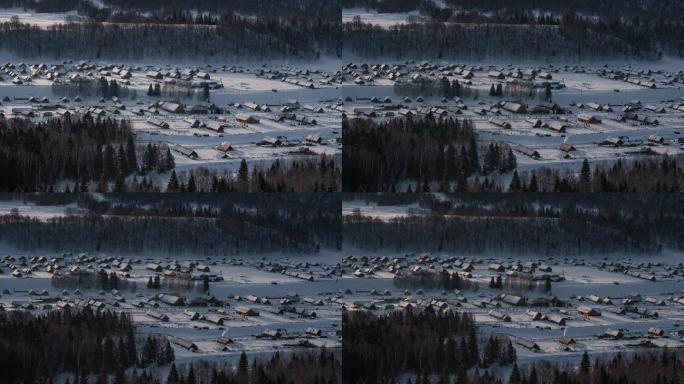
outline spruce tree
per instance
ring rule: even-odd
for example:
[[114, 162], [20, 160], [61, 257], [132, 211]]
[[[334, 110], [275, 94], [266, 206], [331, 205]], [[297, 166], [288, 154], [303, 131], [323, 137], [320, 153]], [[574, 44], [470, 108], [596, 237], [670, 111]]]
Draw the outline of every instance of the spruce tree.
[[174, 384], [179, 382], [179, 376], [175, 363], [172, 363], [169, 373], [167, 377], [167, 384]]
[[588, 354], [586, 350], [584, 352], [581, 359], [580, 366], [580, 371], [585, 374], [589, 374], [591, 371], [591, 362]]
[[519, 384], [521, 381], [521, 374], [517, 365], [518, 364], [514, 364], [512, 370], [511, 374], [509, 378], [509, 384]]
[[240, 355], [238, 366], [238, 372], [242, 374], [247, 374], [249, 365], [246, 354], [243, 350]]
[[249, 172], [246, 160], [242, 158], [238, 172], [238, 180], [243, 183], [247, 183], [249, 179]]
[[108, 372], [113, 372], [114, 368], [116, 367], [114, 349], [114, 344], [111, 338], [107, 337], [104, 342], [103, 357], [103, 363], [104, 369]]
[[513, 174], [510, 185], [509, 186], [509, 191], [512, 192], [519, 192], [522, 188], [520, 179], [517, 170], [513, 172]]
[[589, 190], [591, 186], [591, 170], [587, 159], [585, 158], [583, 161], [580, 173], [580, 182], [582, 186], [584, 192], [589, 192]]
[[171, 174], [167, 187], [166, 191], [169, 192], [178, 192], [180, 188], [179, 186], [179, 182], [176, 174], [174, 169]]
[[127, 167], [126, 167], [129, 172], [137, 172], [137, 164], [136, 149], [134, 141], [133, 135], [129, 135], [126, 145], [126, 157]]
[[189, 193], [193, 193], [197, 191], [197, 187], [195, 182], [194, 173], [191, 172], [188, 180], [187, 187], [187, 192]]
[[532, 172], [532, 174], [528, 188], [529, 192], [538, 192], [538, 186], [537, 182], [536, 173], [534, 172]]

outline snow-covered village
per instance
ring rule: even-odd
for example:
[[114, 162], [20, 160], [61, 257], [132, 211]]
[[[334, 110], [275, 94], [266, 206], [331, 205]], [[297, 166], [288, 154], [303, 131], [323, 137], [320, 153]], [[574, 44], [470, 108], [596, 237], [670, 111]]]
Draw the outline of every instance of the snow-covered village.
[[0, 0], [0, 384], [679, 384], [684, 376], [684, 82], [683, 1], [637, 0]]

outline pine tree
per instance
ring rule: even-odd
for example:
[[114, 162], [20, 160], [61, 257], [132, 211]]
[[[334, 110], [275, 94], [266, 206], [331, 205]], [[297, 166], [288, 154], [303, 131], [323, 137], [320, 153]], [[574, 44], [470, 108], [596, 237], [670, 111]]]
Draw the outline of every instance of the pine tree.
[[115, 181], [115, 192], [118, 193], [122, 193], [126, 192], [127, 188], [126, 183], [124, 178], [121, 174], [117, 174]]
[[504, 364], [508, 364], [513, 363], [517, 360], [517, 353], [510, 339], [509, 339], [505, 349], [503, 359], [502, 359]]
[[536, 173], [534, 172], [532, 172], [532, 174], [528, 188], [529, 192], [538, 192], [538, 186], [537, 182]]
[[167, 185], [167, 192], [178, 192], [180, 188], [179, 187], [179, 182], [176, 174], [174, 169], [171, 174], [169, 181]]
[[136, 151], [133, 137], [134, 136], [130, 135], [127, 141], [126, 146], [126, 164], [127, 162], [126, 169], [130, 172], [137, 172], [137, 162]]
[[104, 342], [103, 357], [103, 365], [104, 369], [108, 372], [113, 372], [114, 368], [116, 367], [114, 351], [114, 344], [111, 338], [107, 337]]
[[116, 173], [116, 166], [114, 158], [114, 149], [109, 143], [105, 148], [103, 159], [103, 173], [105, 180], [109, 181], [113, 179]]
[[119, 337], [117, 347], [117, 354], [118, 352], [117, 361], [117, 365], [125, 368], [128, 367], [127, 360], [128, 362], [127, 350], [122, 337]]
[[207, 276], [204, 276], [203, 281], [203, 290], [204, 292], [208, 292], [210, 287], [209, 282], [209, 280]]
[[173, 362], [175, 359], [175, 354], [173, 349], [168, 339], [165, 342], [163, 353], [161, 354], [160, 363], [163, 364], [167, 364]]
[[456, 161], [456, 151], [455, 147], [450, 143], [447, 147], [445, 159], [445, 171], [446, 179], [450, 181], [455, 179], [457, 174]]
[[[135, 339], [134, 333], [132, 328], [129, 328], [126, 339], [127, 351], [128, 351], [127, 356], [127, 366], [133, 365], [137, 363], [137, 355]], [[147, 286], [149, 286], [150, 281]]]
[[514, 363], [511, 374], [509, 378], [509, 383], [512, 384], [519, 384], [521, 381], [521, 375], [518, 367], [516, 363], [515, 365]]
[[474, 327], [469, 328], [468, 343], [467, 341], [468, 349], [468, 354], [471, 364], [469, 364], [468, 368], [478, 364], [479, 363], [479, 359], [478, 342]]
[[456, 352], [456, 340], [452, 337], [448, 337], [445, 348], [445, 368], [453, 371], [455, 368], [457, 363]]
[[188, 180], [187, 187], [187, 192], [189, 193], [193, 193], [197, 191], [197, 187], [195, 182], [194, 173], [190, 173], [190, 176]]
[[517, 170], [513, 172], [513, 174], [510, 185], [509, 186], [509, 191], [512, 192], [519, 192], [522, 188], [520, 179]]
[[238, 180], [242, 185], [243, 183], [243, 187], [246, 187], [249, 180], [249, 172], [246, 160], [242, 158], [238, 172]]
[[528, 384], [538, 384], [538, 379], [536, 369], [534, 365], [532, 365], [532, 367], [530, 371], [528, 382]]
[[580, 372], [581, 372], [585, 374], [589, 374], [591, 371], [591, 362], [588, 354], [586, 350], [584, 352], [581, 359], [580, 368]]
[[479, 160], [477, 144], [476, 140], [475, 135], [471, 135], [468, 147], [468, 155], [469, 169], [471, 173], [479, 172]]
[[144, 368], [158, 360], [157, 354], [158, 352], [157, 348], [156, 339], [148, 336], [148, 337], [143, 348], [141, 360], [141, 364]]
[[549, 100], [551, 100], [552, 96], [552, 92], [551, 87], [549, 83], [547, 83], [545, 87], [544, 99], [548, 101]]
[[247, 374], [249, 365], [248, 362], [246, 354], [243, 350], [240, 355], [238, 366], [238, 372], [242, 374]]
[[510, 147], [506, 158], [506, 169], [504, 170], [508, 171], [515, 170], [517, 167], [517, 160], [515, 155]]
[[207, 99], [208, 101], [210, 97], [210, 93], [208, 84], [205, 83], [202, 88], [202, 99], [206, 101]]
[[490, 336], [486, 345], [485, 348], [483, 360], [483, 365], [486, 366], [493, 364], [499, 360], [499, 355], [500, 353], [498, 339], [494, 337]]
[[591, 184], [591, 170], [587, 159], [585, 158], [583, 161], [580, 173], [580, 182], [582, 186], [584, 192], [589, 192], [589, 191]]
[[179, 382], [179, 376], [175, 363], [172, 363], [169, 373], [167, 377], [167, 384], [174, 384]]
[[169, 148], [167, 146], [163, 161], [161, 162], [163, 165], [161, 172], [163, 172], [171, 170], [176, 167], [175, 166], [175, 161], [173, 156]]

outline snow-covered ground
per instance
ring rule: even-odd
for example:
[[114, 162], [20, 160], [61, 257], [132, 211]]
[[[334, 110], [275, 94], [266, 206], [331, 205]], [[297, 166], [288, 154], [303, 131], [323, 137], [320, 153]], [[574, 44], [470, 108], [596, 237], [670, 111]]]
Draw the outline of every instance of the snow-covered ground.
[[59, 24], [64, 24], [70, 22], [77, 22], [84, 19], [83, 17], [78, 15], [75, 11], [69, 12], [41, 13], [37, 13], [33, 11], [20, 8], [0, 8], [0, 23], [12, 21], [14, 17], [18, 18], [18, 21], [22, 23], [28, 23], [33, 25], [37, 25], [41, 27], [47, 27]]
[[[197, 158], [190, 158], [173, 151], [178, 171], [201, 167], [236, 170], [243, 158], [250, 163], [270, 163], [278, 159], [291, 159], [304, 157], [314, 154], [341, 155], [341, 112], [336, 109], [341, 93], [340, 86], [333, 73], [323, 69], [312, 68], [310, 63], [299, 66], [258, 64], [253, 66], [202, 65], [172, 66], [161, 64], [144, 66], [108, 63], [94, 63], [90, 66], [46, 62], [44, 67], [36, 68], [40, 63], [26, 63], [14, 62], [0, 72], [0, 112], [7, 117], [24, 117], [18, 111], [32, 111], [35, 121], [57, 116], [64, 111], [75, 114], [84, 113], [91, 107], [100, 108], [107, 117], [130, 119], [139, 141], [161, 141], [173, 145], [181, 145], [195, 152]], [[188, 82], [207, 81], [216, 88], [210, 91], [210, 99], [204, 104], [213, 104], [224, 111], [218, 114], [187, 112], [173, 113], [153, 104], [162, 101], [172, 101], [185, 105], [185, 110], [204, 102], [198, 98], [198, 88], [189, 96], [148, 97], [147, 92], [150, 85], [184, 80], [167, 75], [157, 80], [146, 75], [148, 70], [174, 74], [186, 71], [205, 72], [210, 79], [199, 79], [190, 75]], [[64, 100], [52, 91], [55, 84], [72, 82], [72, 74], [92, 79], [104, 76], [108, 81], [115, 80], [129, 92], [116, 100], [97, 96], [75, 95]], [[265, 139], [280, 137], [284, 144], [275, 146], [256, 145]], [[223, 142], [230, 142], [233, 151], [221, 152], [216, 147]], [[236, 121], [237, 114], [252, 116], [255, 120], [248, 123]], [[114, 68], [124, 68], [130, 72], [130, 78], [122, 78]], [[147, 122], [151, 118], [167, 124], [169, 128], [161, 128]], [[212, 124], [223, 124], [223, 132], [205, 128]], [[320, 137], [320, 142], [306, 141], [309, 135]], [[198, 120], [201, 126], [192, 128], [188, 120]], [[48, 103], [32, 102], [31, 98], [41, 99], [47, 97]], [[289, 106], [289, 118], [283, 118], [285, 105]], [[258, 105], [258, 110], [250, 109], [251, 103]], [[76, 96], [81, 98], [80, 102], [75, 101]]]
[[[7, 311], [32, 303], [35, 311], [57, 310], [59, 303], [68, 303], [73, 306], [91, 299], [104, 303], [105, 309], [130, 313], [140, 332], [167, 335], [172, 341], [181, 338], [196, 344], [197, 350], [191, 351], [174, 344], [177, 361], [183, 362], [194, 359], [236, 359], [243, 350], [252, 355], [267, 356], [277, 351], [285, 352], [324, 347], [334, 349], [340, 347], [341, 307], [328, 299], [341, 287], [335, 274], [331, 274], [330, 252], [325, 251], [320, 254], [286, 258], [281, 255], [251, 256], [240, 258], [205, 258], [132, 256], [52, 254], [36, 253], [23, 260], [18, 253], [9, 255], [0, 261], [0, 267], [6, 273], [0, 274], [0, 303]], [[201, 272], [196, 269], [191, 274], [203, 273], [220, 280], [211, 283], [209, 292], [200, 291], [201, 283], [189, 288], [174, 288], [150, 289], [146, 287], [148, 278], [163, 274], [146, 268], [148, 262], [164, 264], [189, 263], [208, 265], [209, 271]], [[66, 275], [72, 273], [71, 268], [77, 266], [83, 270], [103, 270], [121, 275], [121, 287], [118, 292], [103, 291], [99, 288], [82, 285], [64, 289], [52, 283], [53, 275], [40, 265], [53, 264], [63, 266], [57, 274]], [[172, 294], [185, 298], [185, 305], [174, 306], [152, 298], [159, 293]], [[188, 303], [195, 298], [210, 296], [221, 301], [217, 306], [192, 306]], [[185, 311], [198, 312], [200, 316], [213, 315], [224, 319], [221, 325], [201, 319], [192, 320]], [[10, 274], [12, 266], [21, 271], [25, 269], [22, 265], [34, 265], [33, 272], [17, 277]], [[242, 306], [253, 309], [258, 314], [251, 316], [240, 316], [235, 309]], [[150, 310], [165, 314], [169, 320], [161, 321], [147, 315]], [[262, 336], [265, 330], [279, 330], [281, 335], [273, 338]], [[234, 341], [226, 346], [215, 341], [222, 335], [229, 337]], [[57, 258], [56, 262], [39, 263], [30, 258], [44, 256], [49, 260]], [[289, 306], [294, 312], [290, 312], [280, 300], [286, 297], [293, 301]], [[127, 272], [122, 270], [118, 262], [130, 263], [131, 269]], [[269, 269], [275, 266], [283, 267], [290, 275]], [[319, 335], [305, 332], [311, 327], [321, 331]], [[293, 276], [297, 273], [307, 274], [311, 280]], [[250, 301], [250, 295], [258, 296], [258, 302]], [[45, 289], [47, 295], [35, 295]]]
[[385, 28], [402, 24], [406, 24], [410, 22], [415, 22], [427, 19], [417, 11], [393, 13], [379, 13], [374, 10], [367, 10], [363, 8], [347, 8], [342, 10], [342, 23], [354, 22], [358, 18], [361, 22], [373, 24]]
[[[393, 251], [363, 251], [345, 243], [342, 267], [348, 269], [344, 278], [354, 281], [355, 290], [347, 292], [342, 299], [350, 310], [371, 310], [377, 313], [403, 309], [407, 304], [419, 308], [445, 308], [473, 313], [481, 331], [508, 335], [515, 341], [521, 339], [532, 341], [540, 347], [536, 352], [516, 344], [519, 365], [544, 359], [577, 363], [585, 350], [593, 356], [635, 351], [654, 346], [684, 347], [684, 300], [684, 251], [666, 249], [659, 253], [631, 256], [617, 254], [568, 257], [561, 254], [542, 257], [533, 255], [435, 253], [397, 253]], [[409, 204], [380, 205], [357, 196], [343, 201], [343, 215], [359, 214], [385, 220], [412, 214], [428, 214], [417, 203]], [[394, 276], [426, 273], [444, 271], [461, 276], [463, 282], [461, 290], [449, 291], [439, 288], [416, 287], [406, 290], [394, 284]], [[537, 276], [537, 287], [530, 289], [507, 285], [505, 276]], [[514, 305], [503, 300], [501, 294], [520, 296], [527, 302], [523, 305]], [[491, 289], [488, 283], [498, 276], [504, 277], [504, 289]], [[591, 307], [599, 313], [595, 316], [586, 316], [577, 312], [580, 306]], [[566, 304], [557, 307], [542, 305], [540, 299], [547, 300], [557, 298]], [[607, 330], [620, 330], [624, 335], [617, 339], [602, 337]], [[503, 321], [489, 314], [494, 309], [509, 315], [511, 321]], [[544, 275], [552, 280], [550, 292], [542, 291]], [[558, 342], [563, 335], [573, 338], [575, 342], [567, 346]], [[559, 324], [548, 320], [550, 315], [563, 316], [565, 323]], [[663, 329], [662, 336], [649, 333], [651, 328]], [[534, 320], [529, 311], [539, 312], [543, 318]], [[493, 268], [492, 263], [502, 266]]]
[[[655, 282], [622, 273], [611, 272], [590, 259], [579, 259], [516, 257], [502, 258], [482, 256], [457, 256], [458, 263], [450, 262], [454, 255], [428, 255], [429, 261], [420, 263], [415, 256], [380, 252], [370, 258], [368, 266], [376, 271], [361, 277], [348, 276], [358, 288], [351, 294], [344, 297], [351, 309], [364, 308], [372, 304], [378, 313], [389, 310], [401, 310], [398, 304], [408, 302], [417, 307], [432, 306], [437, 301], [446, 302], [451, 309], [473, 313], [481, 331], [509, 335], [514, 341], [520, 338], [533, 341], [540, 347], [540, 351], [532, 351], [516, 344], [520, 364], [540, 359], [577, 361], [585, 350], [594, 355], [638, 350], [645, 347], [640, 344], [647, 341], [674, 347], [684, 347], [679, 331], [684, 324], [684, 306], [674, 301], [684, 296], [684, 275], [669, 275], [669, 269], [677, 265], [664, 263], [680, 260], [684, 255], [680, 252], [661, 257], [656, 254], [628, 260], [618, 256], [607, 258], [606, 263], [617, 262], [632, 265], [633, 270], [645, 270], [658, 276]], [[478, 290], [464, 289], [459, 292], [446, 292], [440, 289], [403, 290], [392, 283], [393, 273], [387, 272], [376, 259], [384, 256], [406, 260], [405, 271], [419, 265], [427, 269], [444, 267], [448, 270], [459, 271], [461, 263], [473, 263], [470, 281], [479, 285]], [[522, 263], [531, 260], [551, 266], [553, 275], [562, 276], [564, 281], [552, 283], [552, 292], [547, 294], [535, 290], [525, 291], [489, 289], [490, 278], [501, 274], [488, 269], [488, 262]], [[560, 308], [537, 306], [512, 306], [495, 298], [502, 293], [521, 295], [529, 300], [555, 297], [568, 303], [568, 307]], [[652, 318], [629, 312], [613, 313], [623, 307], [622, 300], [626, 298], [634, 299], [636, 308], [658, 312], [658, 317]], [[536, 311], [545, 316], [552, 314], [561, 315], [567, 319], [565, 325], [559, 325], [548, 320], [533, 320], [527, 311]], [[583, 316], [576, 311], [578, 306], [588, 306], [599, 311], [600, 316]], [[620, 339], [598, 338], [610, 329], [621, 330], [625, 336]], [[488, 314], [493, 308], [502, 311], [512, 318], [506, 323]], [[558, 341], [564, 335], [574, 338], [575, 343], [567, 347]], [[661, 337], [647, 334], [650, 328], [662, 328], [665, 334]], [[593, 302], [588, 298], [592, 295], [611, 300], [610, 304]], [[350, 254], [359, 258], [367, 253], [345, 251], [345, 255]], [[645, 298], [663, 300], [662, 304], [647, 303]], [[639, 262], [652, 263], [653, 267], [637, 267]], [[487, 301], [484, 309], [474, 304], [481, 301]]]
[[44, 220], [56, 217], [60, 217], [72, 214], [79, 214], [83, 212], [76, 204], [56, 205], [50, 205], [44, 206], [29, 202], [24, 202], [16, 200], [0, 200], [0, 215], [16, 214], [33, 218]]
[[[402, 111], [410, 110], [414, 114], [424, 114], [423, 109], [440, 108], [448, 116], [472, 120], [482, 139], [508, 143], [515, 147], [521, 145], [537, 151], [540, 156], [537, 160], [515, 150], [519, 169], [557, 168], [578, 170], [585, 158], [592, 163], [610, 164], [618, 159], [636, 159], [644, 156], [643, 151], [647, 149], [654, 153], [677, 155], [684, 155], [684, 78], [681, 73], [682, 61], [669, 59], [659, 63], [589, 65], [585, 66], [521, 65], [493, 65], [489, 63], [413, 62], [403, 63], [385, 62], [365, 63], [369, 67], [364, 70], [363, 61], [356, 62], [356, 67], [345, 67], [351, 81], [343, 86], [342, 93], [347, 101], [343, 107], [349, 117], [367, 117], [373, 112], [377, 121], [401, 116]], [[519, 99], [515, 96], [489, 97], [490, 86], [513, 81], [512, 77], [497, 79], [489, 75], [490, 69], [508, 73], [531, 71], [547, 71], [552, 77], [549, 81], [560, 87], [553, 90], [551, 102], [566, 110], [568, 114], [513, 113], [495, 104], [505, 101], [520, 101], [530, 109], [545, 102], [537, 97]], [[471, 89], [471, 96], [446, 99], [439, 95], [414, 95], [407, 99], [396, 92], [395, 82], [412, 83], [414, 75], [424, 78], [457, 80]], [[648, 124], [632, 119], [619, 120], [624, 108], [634, 102], [636, 116], [657, 120], [659, 124]], [[541, 120], [543, 124], [560, 123], [567, 125], [564, 133], [546, 127], [534, 128], [529, 120]], [[632, 144], [618, 147], [598, 145], [607, 139], [621, 137]], [[596, 117], [601, 122], [588, 124], [578, 120], [580, 113]], [[491, 117], [510, 123], [511, 128], [505, 129], [490, 123]], [[625, 73], [631, 81], [609, 78], [610, 73]], [[559, 149], [562, 143], [571, 144], [575, 149], [567, 153]], [[648, 142], [651, 135], [663, 137], [663, 143]], [[603, 106], [600, 111], [589, 107], [592, 102]], [[463, 78], [465, 71], [472, 73], [472, 78]], [[537, 78], [528, 81], [532, 84], [544, 81]], [[644, 84], [654, 84], [652, 89]], [[390, 74], [399, 76], [391, 79]], [[658, 109], [649, 110], [647, 106]]]

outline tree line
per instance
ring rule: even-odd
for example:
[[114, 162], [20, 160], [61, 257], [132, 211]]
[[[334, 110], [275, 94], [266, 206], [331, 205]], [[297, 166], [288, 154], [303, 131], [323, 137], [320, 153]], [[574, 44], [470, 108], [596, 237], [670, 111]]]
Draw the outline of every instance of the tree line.
[[[258, 227], [268, 228], [277, 233], [284, 234], [296, 242], [307, 243], [319, 243], [324, 247], [339, 249], [341, 241], [340, 201], [332, 194], [310, 193], [257, 194], [251, 193], [239, 193], [227, 195], [209, 194], [128, 194], [112, 194], [95, 196], [88, 194], [79, 195], [61, 203], [76, 202], [78, 206], [87, 210], [89, 214], [100, 216], [176, 218], [201, 218], [240, 222]], [[47, 204], [52, 200], [48, 197], [39, 197], [42, 204]]]
[[467, 98], [471, 97], [475, 99], [479, 98], [479, 91], [476, 89], [473, 90], [468, 84], [463, 83], [456, 79], [450, 81], [445, 79], [435, 78], [428, 78], [417, 82], [411, 81], [396, 81], [393, 86], [393, 90], [397, 95], [415, 97], [428, 97], [437, 95], [449, 99], [457, 97], [462, 98]]
[[83, 0], [0, 0], [0, 8], [18, 8], [31, 9], [38, 13], [65, 12], [71, 11], [77, 9], [83, 2]]
[[87, 308], [82, 310], [71, 310], [53, 311], [35, 316], [28, 312], [20, 311], [4, 312], [0, 313], [0, 358], [3, 362], [3, 368], [0, 372], [0, 382], [50, 382], [62, 373], [75, 374], [76, 380], [87, 375], [95, 375], [106, 378], [113, 374], [122, 375], [125, 370], [131, 367], [144, 367], [154, 364], [165, 365], [175, 360], [172, 348], [166, 338], [148, 337], [142, 348], [138, 348], [133, 322], [128, 314], [108, 311], [93, 311]]
[[[644, 251], [650, 249], [657, 251], [663, 248], [684, 249], [684, 237], [677, 228], [684, 224], [683, 197], [680, 193], [642, 194], [636, 193], [608, 194], [573, 193], [563, 194], [534, 193], [526, 194], [511, 194], [489, 193], [479, 194], [461, 193], [449, 194], [411, 194], [391, 195], [387, 194], [359, 195], [350, 194], [343, 197], [345, 201], [362, 199], [380, 206], [416, 205], [428, 219], [432, 216], [468, 220], [468, 218], [501, 223], [520, 221], [535, 222], [550, 222], [549, 228], [559, 228], [558, 231], [575, 232], [581, 225], [592, 226], [613, 236], [619, 233], [637, 243], [645, 246]], [[581, 237], [582, 232], [576, 232]], [[490, 230], [495, 231], [495, 226]]]
[[511, 364], [518, 359], [510, 338], [498, 335], [478, 335], [476, 326], [471, 314], [448, 311], [444, 313], [437, 313], [431, 310], [408, 309], [404, 311], [396, 311], [383, 315], [377, 315], [363, 311], [344, 311], [343, 316], [343, 382], [351, 384], [395, 382], [401, 374], [412, 373], [426, 378], [431, 375], [456, 376], [458, 383], [463, 383], [469, 369], [476, 367], [484, 368], [495, 364], [506, 365]]
[[422, 271], [418, 273], [398, 273], [393, 276], [393, 284], [398, 287], [404, 289], [414, 289], [418, 288], [427, 289], [439, 289], [445, 291], [452, 291], [456, 289], [460, 290], [469, 289], [475, 285], [467, 278], [463, 278], [454, 273], [450, 273], [445, 270], [438, 271], [432, 270], [427, 271]]
[[219, 170], [203, 168], [194, 169], [177, 174], [173, 171], [166, 186], [165, 192], [311, 192], [339, 192], [341, 184], [342, 171], [335, 157], [322, 155], [315, 158], [306, 158], [297, 160], [283, 161], [277, 158], [271, 165], [254, 164], [250, 172], [249, 166], [244, 158], [241, 162], [236, 174], [227, 170]]
[[92, 78], [83, 78], [77, 82], [66, 82], [56, 81], [51, 84], [51, 91], [56, 95], [62, 97], [69, 97], [73, 98], [78, 97], [96, 96], [108, 99], [112, 97], [130, 97], [134, 100], [137, 96], [137, 91], [129, 89], [127, 85], [120, 83], [115, 79], [107, 80], [104, 76], [98, 79]]
[[84, 211], [86, 216], [104, 217], [142, 217], [198, 219], [208, 219], [234, 221], [240, 221], [246, 224], [269, 228], [275, 232], [285, 234], [297, 242], [308, 243], [319, 242], [321, 246], [337, 249], [341, 248], [341, 202], [334, 194], [314, 193], [284, 193], [280, 194], [236, 193], [227, 195], [205, 193], [183, 194], [133, 193], [85, 193], [83, 194], [0, 194], [0, 200], [7, 202], [21, 200], [38, 206], [63, 205], [74, 205]]
[[176, 166], [167, 145], [154, 143], [140, 148], [135, 144], [132, 129], [129, 121], [95, 118], [89, 114], [79, 118], [66, 117], [35, 123], [25, 119], [0, 120], [0, 174], [0, 191], [6, 192], [17, 191], [56, 191], [60, 182], [71, 180], [76, 182], [72, 186], [75, 191], [87, 191], [90, 183], [97, 183], [97, 191], [108, 191], [111, 182], [115, 183], [117, 189], [122, 189], [127, 176], [134, 173], [144, 174], [153, 171], [164, 172]]
[[285, 19], [300, 18], [305, 12], [309, 19], [318, 22], [340, 22], [340, 8], [337, 0], [233, 0], [229, 2], [218, 0], [144, 0], [140, 1], [122, 0], [107, 0], [97, 3], [91, 0], [0, 0], [0, 8], [18, 8], [29, 9], [39, 13], [65, 12], [74, 11], [93, 20], [116, 22], [144, 22], [149, 23], [156, 22], [188, 24], [215, 21], [217, 17], [211, 15], [230, 15], [234, 14], [253, 15], [259, 19], [267, 21]]
[[[612, 217], [598, 218], [564, 216], [544, 218], [518, 216], [506, 217], [492, 217], [488, 215], [448, 216], [420, 215], [393, 218], [385, 221], [359, 215], [343, 216], [344, 242], [368, 251], [385, 250], [423, 252], [427, 251], [446, 252], [556, 255], [560, 252], [566, 254], [585, 254], [622, 252], [628, 254], [653, 253], [659, 252], [664, 244], [678, 248], [684, 244], [683, 236], [667, 229], [644, 227], [652, 220], [641, 220], [632, 224], [623, 223], [625, 216], [619, 214]], [[664, 222], [673, 223], [681, 221], [681, 215], [677, 218], [664, 218]]]
[[335, 352], [322, 349], [316, 353], [311, 352], [295, 353], [287, 357], [282, 357], [278, 351], [269, 358], [255, 358], [250, 362], [243, 350], [240, 355], [239, 360], [236, 366], [225, 363], [212, 363], [205, 361], [194, 362], [178, 368], [173, 364], [166, 378], [166, 384], [193, 384], [198, 383], [217, 384], [342, 384], [341, 369], [342, 363]]
[[[186, 254], [207, 255], [274, 252], [295, 253], [307, 253], [316, 252], [325, 247], [338, 247], [340, 242], [339, 217], [316, 217], [315, 212], [311, 215], [307, 212], [293, 212], [291, 217], [271, 215], [229, 214], [213, 217], [113, 216], [94, 215], [55, 217], [46, 221], [15, 214], [0, 216], [0, 241], [28, 250], [46, 249], [60, 251], [67, 249], [92, 251], [140, 253], [145, 252], [167, 252], [175, 254]], [[320, 228], [314, 226], [322, 224]]]
[[[546, 360], [530, 363], [521, 368], [515, 362], [508, 377], [502, 377], [488, 371], [481, 373], [476, 370], [462, 379], [440, 374], [437, 378], [439, 384], [459, 384], [463, 383], [476, 384], [605, 384], [674, 384], [681, 383], [682, 368], [681, 351], [662, 348], [656, 352], [643, 352], [628, 354], [620, 352], [611, 357], [597, 357], [593, 362], [586, 351], [582, 354], [579, 364], [554, 362]], [[403, 380], [388, 380], [384, 382], [391, 384], [428, 384], [433, 383], [434, 376], [420, 376]]]
[[382, 122], [375, 122], [370, 119], [343, 119], [343, 169], [343, 190], [347, 192], [394, 192], [405, 191], [428, 192], [435, 190], [444, 192], [468, 189], [468, 177], [475, 174], [488, 174], [494, 172], [507, 172], [517, 167], [515, 156], [508, 145], [494, 142], [488, 144], [478, 143], [472, 120], [435, 117], [429, 115], [419, 118], [397, 118]]
[[82, 271], [76, 274], [53, 275], [50, 280], [53, 287], [60, 289], [69, 288], [69, 289], [80, 288], [99, 289], [102, 291], [109, 291], [113, 289], [121, 290], [130, 286], [135, 287], [135, 282], [132, 286], [128, 280], [120, 278], [116, 272], [107, 272], [103, 268], [98, 271]]
[[[34, 25], [16, 20], [0, 23], [0, 49], [28, 58], [49, 57], [54, 58], [116, 60], [140, 60], [145, 58], [204, 61], [228, 60], [232, 62], [284, 58], [316, 59], [323, 55], [341, 56], [340, 24], [320, 21], [314, 22], [301, 17], [284, 20], [263, 20], [227, 14], [217, 25], [193, 24], [128, 23], [103, 23], [97, 22], [58, 24], [46, 26]], [[203, 40], [206, 44], [195, 44]]]
[[484, 23], [480, 24], [461, 24], [434, 22], [401, 24], [386, 28], [356, 20], [343, 25], [345, 50], [365, 58], [371, 58], [464, 60], [469, 61], [503, 58], [522, 61], [541, 60], [546, 62], [633, 59], [655, 59], [661, 57], [655, 46], [648, 50], [640, 44], [636, 45], [619, 36], [607, 33], [597, 28], [584, 28], [584, 24], [552, 25], [534, 25], [526, 26]]
[[[477, 384], [541, 384], [545, 383], [564, 384], [630, 384], [634, 383], [649, 384], [681, 383], [681, 377], [684, 371], [681, 359], [681, 351], [662, 348], [658, 351], [650, 352], [627, 353], [619, 352], [613, 356], [599, 357], [595, 358], [593, 362], [586, 351], [582, 354], [579, 364], [561, 363], [543, 360], [529, 364], [521, 368], [515, 365], [507, 379], [494, 376], [487, 373], [483, 375], [477, 374], [470, 377], [468, 383]], [[448, 380], [445, 384], [451, 384]]]
[[[537, 58], [556, 60], [562, 57], [585, 59], [633, 54], [637, 57], [650, 58], [659, 58], [665, 54], [680, 56], [684, 55], [684, 45], [678, 37], [684, 29], [681, 20], [684, 14], [684, 6], [679, 2], [646, 1], [632, 0], [624, 1], [603, 1], [599, 2], [584, 0], [569, 3], [557, 0], [542, 2], [526, 0], [518, 0], [510, 2], [500, 0], [474, 1], [449, 0], [445, 2], [446, 6], [442, 7], [431, 1], [414, 0], [405, 2], [369, 0], [343, 0], [342, 7], [361, 6], [381, 12], [403, 12], [418, 11], [429, 20], [426, 24], [436, 24], [477, 26], [480, 38], [488, 38], [491, 32], [513, 31], [513, 27], [534, 34], [547, 27], [556, 32], [548, 35], [553, 44], [549, 46], [535, 45], [535, 49], [542, 48], [537, 54]], [[606, 44], [591, 42], [585, 39], [592, 35], [612, 43]], [[467, 43], [463, 45], [467, 54], [473, 51]], [[611, 51], [601, 52], [599, 48], [607, 48]], [[510, 43], [516, 42], [511, 38]]]
[[301, 18], [304, 13], [312, 20], [321, 20], [325, 22], [340, 22], [340, 9], [338, 0], [232, 0], [228, 2], [220, 0], [143, 0], [139, 1], [125, 0], [104, 0], [105, 9], [111, 12], [127, 12], [144, 13], [158, 18], [167, 17], [173, 19], [192, 19], [193, 11], [197, 11], [198, 16], [204, 14], [232, 14], [237, 13], [245, 15], [253, 15], [260, 19], [269, 20], [278, 19]]
[[568, 170], [548, 169], [544, 168], [522, 174], [514, 173], [508, 188], [510, 192], [631, 192], [647, 193], [652, 192], [681, 192], [684, 179], [683, 157], [662, 155], [655, 157], [649, 157], [637, 160], [628, 160], [618, 159], [613, 165], [595, 164], [592, 169], [586, 158], [583, 162], [579, 174]]

